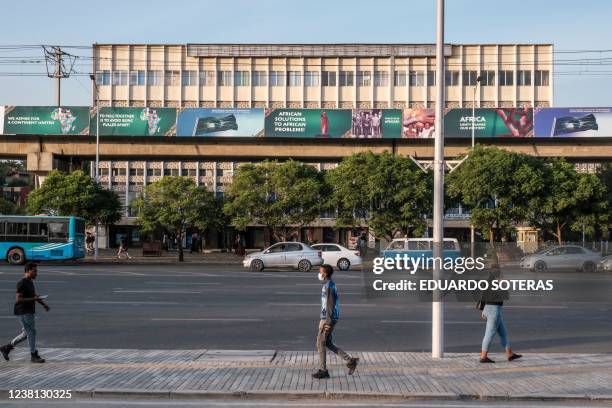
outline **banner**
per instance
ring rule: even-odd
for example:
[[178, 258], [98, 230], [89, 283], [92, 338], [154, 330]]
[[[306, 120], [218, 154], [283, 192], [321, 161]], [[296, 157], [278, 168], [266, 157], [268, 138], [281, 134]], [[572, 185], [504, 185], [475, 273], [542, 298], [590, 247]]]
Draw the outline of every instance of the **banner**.
[[177, 118], [177, 136], [223, 136], [246, 137], [259, 137], [263, 136], [264, 126], [264, 111], [262, 108], [256, 109], [229, 109], [187, 108], [180, 111]]
[[[113, 135], [136, 136], [174, 136], [176, 128], [176, 120], [177, 110], [174, 108], [153, 108], [131, 107], [100, 107], [100, 135], [105, 136]], [[96, 135], [96, 116], [92, 114], [91, 121], [91, 134]]]
[[434, 132], [435, 124], [435, 109], [431, 108], [418, 108], [414, 109], [403, 109], [402, 127], [401, 134], [402, 138], [433, 138], [435, 134]]
[[534, 125], [536, 137], [612, 137], [612, 108], [606, 107], [599, 108], [536, 108], [534, 114], [535, 121]]
[[399, 109], [354, 109], [352, 112], [352, 121], [351, 132], [349, 137], [354, 138], [399, 138], [401, 135], [402, 111]]
[[87, 135], [89, 132], [89, 107], [85, 107], [65, 106], [61, 107], [49, 106], [5, 106], [2, 123], [3, 125], [2, 134], [26, 134], [49, 135]]
[[265, 112], [265, 135], [268, 137], [278, 137], [311, 138], [315, 137], [330, 138], [351, 137], [352, 111], [349, 109], [286, 109], [267, 109]]
[[[475, 137], [533, 137], [533, 108], [475, 108], [474, 129]], [[472, 131], [472, 108], [464, 108], [462, 109], [450, 109], [445, 112], [444, 123], [444, 133], [446, 138], [470, 138]]]

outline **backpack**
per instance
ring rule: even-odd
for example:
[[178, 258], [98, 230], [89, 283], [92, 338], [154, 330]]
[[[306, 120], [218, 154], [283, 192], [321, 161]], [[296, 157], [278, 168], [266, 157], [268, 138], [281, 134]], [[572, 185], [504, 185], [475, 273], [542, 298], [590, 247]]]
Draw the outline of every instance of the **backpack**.
[[481, 300], [476, 303], [476, 309], [481, 310], [479, 311], [483, 311], [485, 306], [485, 302]]

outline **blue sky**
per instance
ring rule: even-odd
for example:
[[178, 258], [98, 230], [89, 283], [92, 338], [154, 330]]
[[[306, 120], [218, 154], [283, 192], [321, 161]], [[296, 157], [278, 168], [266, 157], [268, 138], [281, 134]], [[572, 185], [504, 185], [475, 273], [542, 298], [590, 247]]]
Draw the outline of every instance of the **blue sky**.
[[[93, 43], [180, 43], [233, 42], [275, 43], [380, 42], [431, 43], [435, 41], [435, 0], [372, 1], [316, 0], [301, 1], [279, 0], [230, 0], [220, 1], [188, 0], [132, 0], [76, 1], [59, 5], [54, 1], [35, 1], [21, 0], [3, 8], [0, 45], [49, 44], [89, 46]], [[446, 0], [446, 42], [453, 43], [553, 43], [557, 51], [612, 49], [612, 25], [609, 20], [612, 15], [612, 0], [588, 0], [580, 2], [564, 0], [507, 1], [461, 0]], [[612, 51], [586, 54], [555, 54], [557, 59], [608, 58], [602, 65], [560, 65], [555, 68], [557, 72], [608, 71], [597, 75], [574, 74], [555, 76], [555, 106], [612, 106]], [[0, 104], [46, 105], [54, 103], [54, 81], [45, 77], [6, 77], [0, 73]], [[88, 104], [91, 100], [89, 78], [76, 76], [63, 81], [62, 104]], [[45, 72], [44, 64], [6, 65], [6, 57], [42, 56], [42, 50], [35, 49], [19, 52], [0, 49], [0, 72]], [[82, 61], [76, 68], [83, 73], [91, 71], [89, 62]], [[88, 50], [76, 50], [79, 55], [91, 55]]]

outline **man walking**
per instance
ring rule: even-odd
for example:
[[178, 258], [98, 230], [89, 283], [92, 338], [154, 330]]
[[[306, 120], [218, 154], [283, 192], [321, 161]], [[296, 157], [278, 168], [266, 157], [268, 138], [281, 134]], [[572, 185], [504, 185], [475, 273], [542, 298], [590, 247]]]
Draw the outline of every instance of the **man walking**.
[[24, 276], [17, 284], [16, 301], [14, 307], [14, 314], [18, 317], [23, 328], [23, 332], [13, 339], [10, 343], [0, 347], [0, 352], [5, 360], [9, 361], [9, 353], [18, 344], [28, 339], [32, 363], [43, 363], [46, 361], [39, 356], [36, 346], [35, 311], [35, 303], [37, 302], [41, 304], [47, 312], [51, 309], [36, 293], [33, 282], [37, 276], [37, 265], [33, 263], [29, 263], [25, 265]]
[[331, 278], [333, 274], [333, 268], [329, 265], [324, 264], [320, 266], [318, 277], [323, 284], [321, 299], [321, 311], [317, 339], [317, 350], [319, 354], [320, 362], [319, 369], [316, 373], [312, 374], [312, 378], [321, 379], [330, 378], [326, 363], [326, 348], [338, 355], [347, 362], [348, 374], [352, 376], [360, 359], [351, 357], [333, 343], [332, 332], [339, 319], [339, 300], [336, 286]]

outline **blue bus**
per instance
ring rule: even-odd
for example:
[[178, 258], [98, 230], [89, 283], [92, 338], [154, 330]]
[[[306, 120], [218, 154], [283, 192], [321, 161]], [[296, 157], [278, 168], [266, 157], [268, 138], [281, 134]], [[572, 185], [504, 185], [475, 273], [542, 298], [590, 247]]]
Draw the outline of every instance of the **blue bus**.
[[12, 264], [22, 264], [27, 261], [60, 260], [78, 259], [85, 257], [85, 222], [82, 218], [72, 217], [50, 216], [6, 216], [0, 215], [0, 260], [5, 260]]

